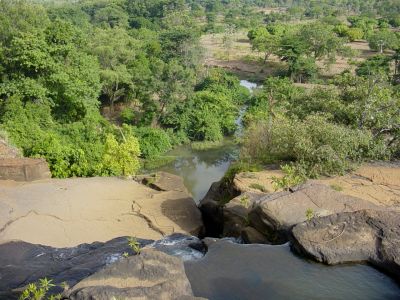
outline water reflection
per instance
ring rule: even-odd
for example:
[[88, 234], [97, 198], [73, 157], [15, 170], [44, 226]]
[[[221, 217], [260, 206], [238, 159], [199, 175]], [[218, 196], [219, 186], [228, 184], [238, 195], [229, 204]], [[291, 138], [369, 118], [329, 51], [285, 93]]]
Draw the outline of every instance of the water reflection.
[[[177, 147], [166, 155], [177, 157], [176, 160], [171, 163], [151, 171], [164, 171], [181, 176], [184, 180], [186, 186], [191, 193], [195, 201], [198, 202], [203, 198], [209, 189], [212, 183], [218, 181], [222, 178], [229, 167], [230, 163], [238, 156], [238, 146], [234, 143], [233, 139], [225, 139], [223, 143], [220, 147], [202, 151], [198, 151], [192, 150], [190, 146]], [[246, 108], [244, 106], [240, 111], [236, 124], [238, 125], [238, 129], [235, 135], [240, 136], [242, 129], [242, 118]], [[257, 84], [241, 79], [240, 84], [251, 91], [258, 86]]]
[[178, 147], [167, 154], [169, 155], [177, 157], [175, 161], [158, 169], [178, 175], [182, 177], [188, 190], [192, 193], [193, 197], [196, 202], [200, 201], [205, 195], [213, 182], [220, 180], [228, 168], [232, 160], [236, 158], [238, 154], [238, 146], [231, 140], [226, 140], [220, 147], [204, 151], [194, 151], [188, 146]]

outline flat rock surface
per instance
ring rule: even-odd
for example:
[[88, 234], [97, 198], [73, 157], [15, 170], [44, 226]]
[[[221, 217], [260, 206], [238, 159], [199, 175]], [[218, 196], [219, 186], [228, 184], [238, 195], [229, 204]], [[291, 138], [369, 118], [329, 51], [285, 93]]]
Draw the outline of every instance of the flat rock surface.
[[178, 258], [166, 254], [153, 249], [145, 249], [138, 255], [122, 259], [115, 263], [107, 266], [99, 271], [83, 280], [64, 294], [70, 299], [82, 300], [89, 299], [184, 299], [189, 299], [193, 296], [191, 286], [186, 276], [182, 261]]
[[0, 181], [0, 244], [12, 240], [21, 240], [32, 243], [60, 247], [69, 247], [96, 241], [106, 241], [121, 236], [136, 236], [148, 239], [158, 239], [165, 235], [176, 233], [184, 233], [197, 234], [202, 226], [201, 215], [193, 200], [185, 190], [157, 191], [134, 181], [115, 178], [74, 178], [72, 179], [52, 179], [28, 183], [19, 183], [7, 181]]
[[333, 264], [365, 261], [383, 269], [392, 274], [400, 281], [400, 213], [395, 211], [380, 211], [365, 210], [352, 213], [342, 213], [312, 220], [295, 226], [293, 230], [294, 245], [298, 252], [304, 253], [318, 261], [329, 264]]
[[378, 205], [389, 206], [400, 206], [400, 163], [376, 163], [374, 164], [367, 164], [361, 167], [352, 173], [345, 176], [337, 177], [323, 180], [319, 180], [320, 183], [328, 185], [339, 190], [345, 194], [366, 200]]

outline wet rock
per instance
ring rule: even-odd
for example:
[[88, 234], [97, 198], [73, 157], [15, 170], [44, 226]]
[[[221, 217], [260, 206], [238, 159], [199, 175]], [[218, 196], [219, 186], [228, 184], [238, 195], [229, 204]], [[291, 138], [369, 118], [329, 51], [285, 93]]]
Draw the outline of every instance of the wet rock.
[[345, 212], [311, 220], [311, 221], [296, 225], [293, 229], [293, 246], [298, 252], [303, 253], [316, 260], [328, 264], [334, 264], [356, 262], [368, 262], [384, 270], [400, 280], [400, 213], [396, 211], [385, 211], [363, 210], [356, 212]]
[[126, 258], [104, 268], [83, 280], [77, 284], [71, 289], [65, 293], [65, 296], [72, 300], [107, 299], [189, 299], [193, 296], [191, 286], [186, 276], [183, 264], [181, 260], [177, 258], [158, 251], [154, 249], [145, 249], [138, 255]]
[[[70, 286], [73, 285], [107, 265], [117, 261], [122, 258], [124, 252], [128, 253], [132, 255], [133, 253], [129, 246], [125, 237], [117, 238], [105, 243], [101, 243], [83, 244], [76, 247], [68, 248], [56, 248], [45, 246], [32, 244], [20, 241], [15, 241], [3, 244], [0, 244], [0, 298], [5, 299], [12, 297], [12, 290], [20, 289], [29, 283], [38, 281], [38, 279], [46, 277], [51, 279], [58, 284], [65, 282]], [[143, 247], [152, 241], [137, 239]]]
[[154, 242], [146, 246], [146, 248], [153, 248], [168, 254], [179, 257], [184, 261], [199, 259], [203, 257], [206, 251], [206, 247], [202, 241], [198, 237], [183, 235], [185, 234], [176, 233], [162, 239]]
[[294, 225], [306, 221], [308, 217], [320, 217], [334, 214], [342, 212], [352, 212], [364, 209], [382, 209], [382, 207], [375, 205], [368, 201], [340, 193], [324, 185], [313, 183], [308, 183], [298, 188], [293, 192], [284, 192], [269, 194], [257, 200], [249, 214], [250, 225], [265, 236], [273, 243], [283, 243], [287, 241], [291, 230]]
[[268, 238], [259, 232], [254, 228], [249, 226], [248, 226], [244, 228], [241, 233], [241, 236], [244, 242], [248, 244], [269, 244]]

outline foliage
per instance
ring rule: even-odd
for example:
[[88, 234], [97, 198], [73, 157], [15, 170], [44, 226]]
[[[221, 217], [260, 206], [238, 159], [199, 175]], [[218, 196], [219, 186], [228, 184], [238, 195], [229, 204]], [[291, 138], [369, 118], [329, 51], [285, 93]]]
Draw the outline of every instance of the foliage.
[[315, 216], [315, 213], [313, 209], [309, 208], [308, 208], [305, 213], [305, 214], [307, 221], [308, 221], [312, 220]]
[[387, 29], [378, 31], [372, 33], [368, 36], [368, 40], [370, 48], [381, 53], [385, 50], [389, 49], [394, 50], [399, 48], [400, 46], [400, 40], [397, 34]]
[[294, 119], [288, 119], [284, 117], [278, 117], [271, 125], [264, 122], [259, 122], [253, 127], [249, 128], [247, 136], [244, 141], [243, 157], [264, 163], [267, 163], [275, 160], [292, 161], [297, 171], [309, 177], [317, 177], [321, 175], [332, 175], [341, 174], [352, 168], [354, 162], [358, 162], [368, 159], [377, 159], [384, 158], [387, 154], [387, 150], [382, 140], [375, 140], [372, 134], [365, 130], [351, 129], [344, 126], [331, 123], [321, 116], [311, 115], [302, 121]]
[[51, 279], [43, 278], [44, 279], [39, 279], [38, 283], [32, 283], [28, 284], [27, 288], [23, 290], [23, 291], [19, 297], [19, 300], [43, 300], [45, 299], [50, 300], [54, 300], [61, 299], [61, 294], [53, 295], [48, 295], [49, 292], [51, 288], [56, 286], [57, 285], [53, 284]]
[[281, 167], [282, 172], [284, 173], [284, 177], [279, 177], [273, 176], [272, 179], [273, 185], [275, 189], [276, 190], [280, 189], [287, 190], [292, 187], [300, 184], [305, 182], [307, 177], [303, 174], [301, 174], [301, 170], [297, 168], [293, 165], [288, 165], [288, 164]]
[[129, 136], [122, 142], [119, 144], [114, 135], [108, 134], [105, 141], [105, 147], [102, 161], [103, 167], [103, 174], [110, 175], [125, 175], [123, 176], [135, 175], [140, 166], [138, 156], [141, 154], [138, 140], [134, 136]]
[[129, 246], [135, 254], [140, 254], [141, 250], [141, 248], [140, 244], [135, 237], [130, 237], [126, 240], [128, 240], [128, 244]]
[[257, 183], [253, 183], [249, 185], [250, 188], [258, 190], [262, 192], [268, 192], [268, 190], [262, 185]]
[[357, 75], [360, 76], [368, 76], [382, 74], [389, 75], [390, 69], [390, 62], [391, 58], [383, 55], [378, 55], [371, 57], [366, 60], [359, 65], [356, 70]]
[[163, 154], [172, 148], [172, 147], [169, 135], [163, 130], [158, 128], [141, 127], [134, 129], [135, 134], [139, 140], [141, 152], [143, 158], [153, 158], [159, 156]]

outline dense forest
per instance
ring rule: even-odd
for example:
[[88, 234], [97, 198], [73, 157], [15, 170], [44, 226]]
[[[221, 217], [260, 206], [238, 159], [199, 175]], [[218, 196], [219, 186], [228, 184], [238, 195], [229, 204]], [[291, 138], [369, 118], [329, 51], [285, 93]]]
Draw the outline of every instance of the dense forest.
[[[24, 156], [43, 157], [48, 161], [53, 177], [125, 175], [135, 174], [146, 160], [156, 159], [177, 145], [200, 142], [213, 144], [235, 133], [237, 113], [245, 104], [248, 108], [244, 120], [246, 131], [242, 141], [241, 162], [246, 165], [282, 162], [289, 181], [309, 177], [339, 174], [351, 169], [353, 164], [367, 160], [394, 159], [400, 155], [400, 32], [400, 6], [396, 0], [327, 0], [323, 1], [303, 0], [296, 1], [272, 0], [135, 0], [29, 1], [7, 0], [0, 2], [0, 111], [1, 135], [23, 151]], [[260, 63], [267, 65], [274, 56], [282, 67], [270, 76], [265, 76], [261, 88], [252, 95], [241, 85], [237, 76], [220, 68], [204, 65], [205, 50], [201, 43], [202, 36], [223, 34], [225, 48], [229, 50], [235, 31], [245, 31], [253, 52], [260, 54]], [[339, 57], [353, 62], [354, 70], [349, 69], [333, 76], [325, 76], [322, 71], [331, 67]], [[348, 44], [360, 40], [366, 41], [374, 54], [362, 60], [357, 60], [357, 53]]]

